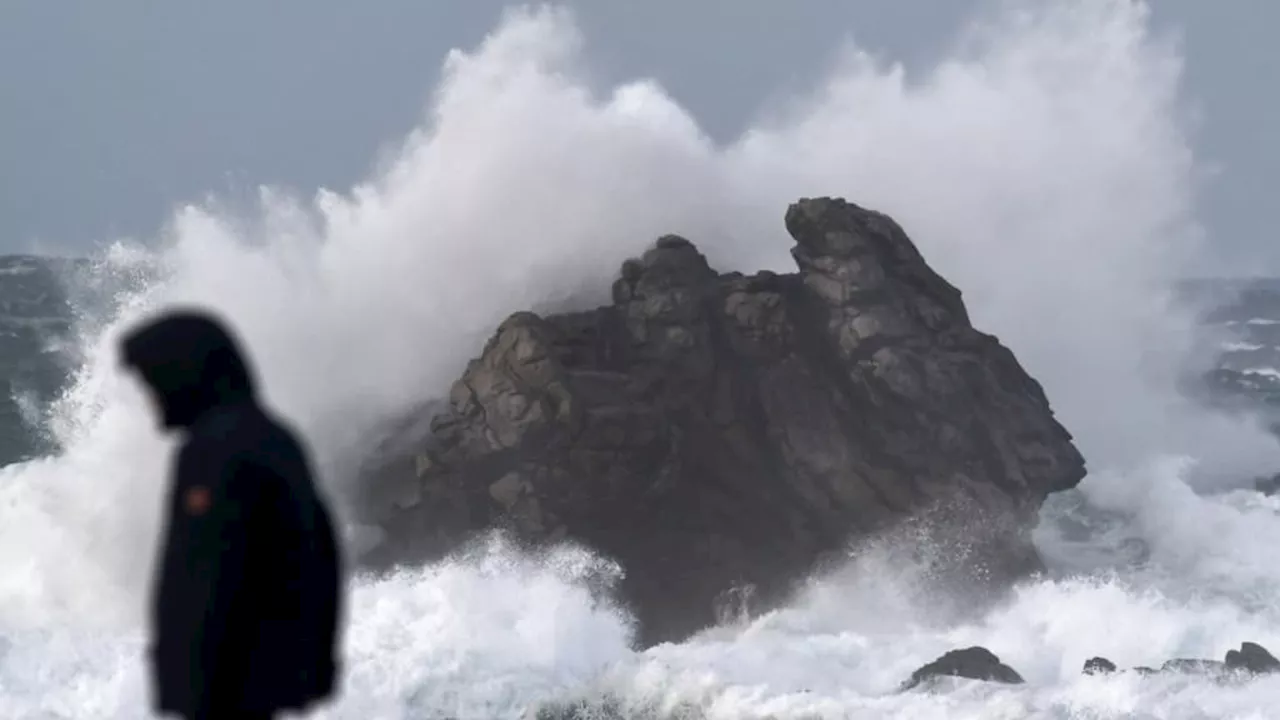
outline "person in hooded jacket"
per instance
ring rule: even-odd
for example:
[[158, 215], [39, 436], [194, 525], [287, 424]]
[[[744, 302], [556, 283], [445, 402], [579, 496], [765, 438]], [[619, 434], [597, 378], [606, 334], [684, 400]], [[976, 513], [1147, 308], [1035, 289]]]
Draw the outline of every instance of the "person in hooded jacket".
[[139, 375], [150, 392], [164, 429], [184, 434], [171, 470], [165, 533], [157, 563], [152, 596], [150, 662], [156, 711], [196, 720], [270, 718], [282, 711], [304, 711], [333, 695], [340, 665], [336, 659], [342, 584], [340, 558], [331, 515], [315, 485], [309, 458], [294, 432], [260, 404], [246, 356], [229, 330], [209, 313], [183, 310], [169, 313], [132, 331], [122, 341], [122, 364]]

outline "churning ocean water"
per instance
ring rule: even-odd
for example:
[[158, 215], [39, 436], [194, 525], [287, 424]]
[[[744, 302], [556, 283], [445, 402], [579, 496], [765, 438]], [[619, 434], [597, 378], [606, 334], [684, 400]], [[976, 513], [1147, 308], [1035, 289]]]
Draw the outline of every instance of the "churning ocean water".
[[[541, 704], [578, 702], [617, 718], [1267, 718], [1280, 702], [1280, 676], [1224, 686], [1198, 677], [1081, 676], [1083, 660], [1101, 654], [1124, 666], [1221, 655], [1249, 639], [1280, 651], [1280, 502], [1248, 489], [1253, 476], [1280, 470], [1280, 445], [1248, 414], [1209, 411], [1180, 391], [1190, 359], [1224, 343], [1260, 343], [1226, 322], [1205, 329], [1175, 291], [1213, 253], [1192, 212], [1199, 165], [1188, 143], [1178, 46], [1150, 30], [1145, 5], [1128, 0], [1022, 3], [979, 26], [954, 54], [918, 76], [849, 47], [833, 48], [829, 74], [730, 143], [711, 140], [692, 116], [652, 81], [602, 88], [591, 84], [573, 17], [554, 8], [513, 12], [477, 47], [452, 53], [420, 127], [360, 186], [299, 196], [268, 188], [251, 214], [203, 204], [181, 208], [152, 243], [114, 246], [71, 275], [75, 321], [66, 330], [71, 379], [45, 412], [26, 412], [48, 443], [33, 458], [0, 469], [0, 717], [15, 720], [148, 718], [141, 624], [168, 446], [156, 433], [139, 390], [116, 369], [113, 347], [122, 327], [168, 301], [209, 303], [231, 316], [256, 354], [270, 400], [307, 432], [334, 497], [348, 491], [371, 427], [443, 392], [499, 321], [514, 309], [600, 303], [619, 264], [665, 232], [693, 238], [720, 270], [792, 270], [782, 212], [798, 196], [835, 195], [893, 214], [934, 267], [962, 289], [976, 325], [999, 336], [1040, 382], [1089, 461], [1090, 477], [1046, 506], [1037, 538], [1052, 571], [982, 616], [957, 619], [890, 550], [861, 548], [839, 572], [818, 579], [787, 608], [677, 644], [634, 652], [627, 618], [596, 599], [582, 578], [608, 563], [574, 547], [533, 559], [495, 542], [469, 559], [356, 583], [349, 606], [343, 696], [317, 716], [336, 720], [528, 718]], [[1028, 680], [1024, 687], [964, 684], [942, 694], [895, 692], [903, 677], [948, 649], [986, 645]]]

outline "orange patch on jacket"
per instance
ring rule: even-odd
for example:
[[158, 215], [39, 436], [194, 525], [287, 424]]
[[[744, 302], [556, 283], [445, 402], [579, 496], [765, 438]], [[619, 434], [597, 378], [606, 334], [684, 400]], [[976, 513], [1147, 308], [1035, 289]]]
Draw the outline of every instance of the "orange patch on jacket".
[[211, 504], [211, 495], [209, 489], [203, 486], [194, 486], [187, 489], [184, 494], [184, 508], [188, 514], [197, 516], [202, 515], [208, 510]]

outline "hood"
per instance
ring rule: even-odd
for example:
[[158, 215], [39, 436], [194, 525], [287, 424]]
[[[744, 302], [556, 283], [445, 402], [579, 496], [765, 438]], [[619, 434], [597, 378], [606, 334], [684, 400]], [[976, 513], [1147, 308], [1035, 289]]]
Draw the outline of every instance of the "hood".
[[126, 368], [136, 371], [151, 389], [163, 415], [163, 423], [166, 428], [188, 428], [202, 415], [217, 406], [254, 397], [254, 382], [246, 356], [230, 330], [211, 314], [193, 310], [168, 312], [134, 329], [121, 342], [122, 361]]

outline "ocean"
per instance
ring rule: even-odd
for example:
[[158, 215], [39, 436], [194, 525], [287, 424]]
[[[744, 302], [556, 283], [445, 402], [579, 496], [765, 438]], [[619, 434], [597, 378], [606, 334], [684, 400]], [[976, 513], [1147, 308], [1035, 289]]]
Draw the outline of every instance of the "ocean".
[[[1266, 718], [1280, 699], [1280, 676], [1226, 684], [1195, 676], [1081, 675], [1084, 660], [1099, 654], [1124, 667], [1222, 654], [1248, 640], [1280, 652], [1280, 500], [1254, 490], [1254, 478], [1280, 472], [1280, 445], [1268, 427], [1280, 396], [1280, 285], [1275, 281], [1196, 280], [1214, 257], [1212, 238], [1195, 220], [1199, 177], [1178, 45], [1152, 32], [1145, 5], [1124, 0], [1021, 4], [974, 31], [970, 42], [921, 75], [848, 48], [833, 48], [829, 74], [730, 142], [711, 140], [679, 103], [649, 79], [603, 88], [594, 81], [573, 16], [555, 8], [513, 12], [478, 46], [453, 52], [421, 122], [362, 183], [305, 193], [265, 187], [251, 210], [209, 202], [176, 208], [156, 237], [111, 243], [83, 261], [0, 260], [0, 370], [8, 384], [0, 422], [0, 656], [0, 717], [21, 720], [149, 718], [142, 616], [169, 442], [157, 433], [141, 391], [117, 366], [113, 345], [125, 327], [150, 310], [174, 303], [208, 303], [232, 318], [259, 363], [268, 401], [295, 421], [312, 443], [325, 486], [342, 504], [380, 425], [442, 394], [501, 319], [514, 310], [589, 307], [603, 302], [619, 264], [667, 232], [692, 238], [720, 271], [792, 270], [782, 212], [799, 196], [836, 195], [895, 216], [938, 271], [961, 289], [976, 326], [999, 337], [1039, 381], [1090, 464], [1089, 477], [1045, 506], [1036, 539], [1051, 570], [983, 613], [963, 612], [925, 590], [922, 574], [889, 540], [850, 547], [848, 564], [812, 582], [788, 607], [642, 652], [632, 649], [630, 620], [595, 594], [588, 580], [619, 571], [580, 547], [529, 557], [496, 538], [463, 559], [386, 576], [357, 578], [349, 606], [342, 697], [315, 717], [356, 720], [532, 718], [549, 706], [576, 717], [794, 720], [820, 718]], [[948, 649], [983, 644], [1028, 680], [1021, 687], [959, 682], [947, 692], [896, 692], [909, 673]], [[352, 548], [368, 529], [348, 527]]]

